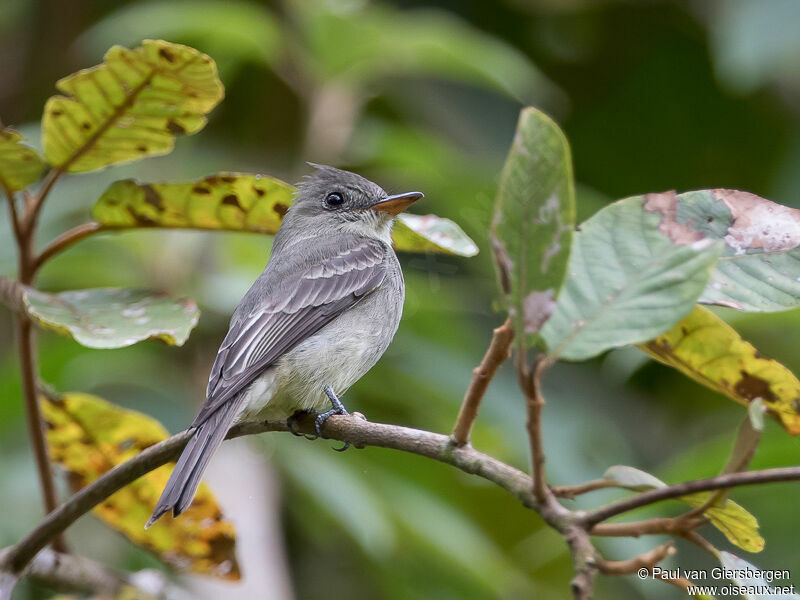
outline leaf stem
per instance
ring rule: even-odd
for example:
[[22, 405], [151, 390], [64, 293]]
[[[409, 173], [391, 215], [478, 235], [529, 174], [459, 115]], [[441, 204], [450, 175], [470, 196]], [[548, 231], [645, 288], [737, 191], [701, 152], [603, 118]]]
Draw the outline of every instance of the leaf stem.
[[77, 226], [63, 233], [50, 242], [35, 259], [33, 267], [34, 272], [38, 271], [44, 263], [59, 253], [81, 240], [103, 230], [103, 225], [95, 221], [91, 221]]
[[500, 366], [508, 357], [510, 353], [510, 346], [513, 340], [514, 334], [510, 319], [507, 319], [504, 324], [494, 329], [490, 344], [479, 366], [474, 369], [472, 380], [467, 390], [451, 436], [453, 443], [457, 446], [462, 446], [469, 443], [471, 430], [476, 419], [482, 399], [485, 394], [489, 384]]

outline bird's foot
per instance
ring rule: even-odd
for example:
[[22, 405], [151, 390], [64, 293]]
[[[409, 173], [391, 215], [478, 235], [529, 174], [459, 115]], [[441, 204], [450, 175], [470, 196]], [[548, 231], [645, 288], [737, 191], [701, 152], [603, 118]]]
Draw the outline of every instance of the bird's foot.
[[[325, 386], [324, 390], [330, 401], [332, 406], [330, 410], [320, 414], [315, 419], [314, 424], [316, 435], [312, 437], [307, 435], [308, 439], [316, 439], [321, 437], [321, 427], [330, 416], [337, 415], [350, 415], [340, 400], [336, 395], [330, 386]], [[341, 448], [334, 448], [335, 451], [342, 452], [350, 447], [350, 442], [345, 442]]]
[[310, 411], [302, 410], [297, 410], [289, 417], [288, 417], [286, 422], [289, 432], [298, 437], [304, 435], [296, 429], [297, 420], [303, 415], [307, 414]]

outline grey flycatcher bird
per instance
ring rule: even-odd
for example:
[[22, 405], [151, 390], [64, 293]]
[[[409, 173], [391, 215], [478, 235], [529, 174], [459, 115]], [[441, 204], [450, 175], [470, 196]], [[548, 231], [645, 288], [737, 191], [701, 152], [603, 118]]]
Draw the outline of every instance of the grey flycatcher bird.
[[394, 217], [424, 195], [418, 191], [389, 196], [380, 186], [356, 174], [326, 166], [314, 165], [316, 172], [303, 182], [275, 237], [269, 263], [233, 313], [228, 332], [220, 348], [210, 374], [205, 403], [190, 426], [191, 436], [146, 526], [149, 527], [170, 509], [176, 517], [190, 505], [205, 469], [233, 423], [290, 418], [298, 411], [320, 411], [330, 403], [332, 407], [314, 420], [318, 438], [323, 422], [333, 414], [348, 414], [338, 398], [377, 362], [392, 340], [400, 322], [404, 299], [404, 279], [390, 240]]

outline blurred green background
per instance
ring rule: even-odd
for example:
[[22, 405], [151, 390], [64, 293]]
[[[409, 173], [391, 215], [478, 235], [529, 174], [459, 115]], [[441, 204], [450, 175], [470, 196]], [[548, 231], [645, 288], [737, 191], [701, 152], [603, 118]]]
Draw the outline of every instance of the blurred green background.
[[[502, 315], [494, 310], [495, 281], [485, 234], [496, 183], [521, 105], [536, 105], [555, 116], [572, 143], [581, 220], [612, 199], [646, 192], [721, 187], [744, 189], [785, 204], [800, 206], [800, 4], [794, 0], [660, 1], [573, 0], [305, 1], [235, 2], [218, 0], [120, 1], [3, 0], [0, 4], [0, 117], [38, 147], [40, 110], [58, 78], [98, 62], [113, 43], [132, 47], [148, 36], [192, 45], [216, 59], [227, 92], [203, 133], [179, 140], [173, 154], [97, 173], [62, 178], [43, 213], [41, 241], [87, 219], [88, 208], [111, 181], [124, 177], [181, 181], [223, 170], [262, 172], [295, 182], [310, 170], [303, 161], [325, 162], [359, 171], [392, 191], [422, 189], [427, 197], [418, 208], [455, 219], [483, 250], [476, 259], [403, 255], [408, 295], [403, 322], [385, 358], [346, 397], [347, 406], [375, 420], [449, 432], [468, 381]], [[376, 448], [335, 455], [326, 441], [311, 443], [282, 434], [226, 444], [208, 478], [236, 525], [245, 579], [239, 585], [190, 582], [197, 598], [462, 599], [568, 598], [571, 563], [563, 541], [501, 489], [434, 462]], [[86, 391], [154, 416], [175, 432], [186, 426], [202, 399], [207, 373], [234, 306], [268, 260], [270, 238], [247, 234], [142, 231], [91, 238], [49, 263], [38, 282], [46, 290], [139, 284], [197, 298], [204, 316], [185, 348], [148, 343], [116, 351], [91, 351], [55, 334], [40, 335], [42, 377], [59, 389]], [[718, 473], [744, 409], [626, 348], [585, 364], [559, 364], [546, 377], [545, 443], [551, 482], [562, 485], [597, 477], [611, 464], [637, 465], [671, 482]], [[13, 543], [41, 517], [35, 471], [25, 432], [10, 314], [0, 310], [0, 547]], [[740, 489], [732, 496], [757, 516], [768, 544], [761, 554], [743, 557], [766, 569], [793, 569], [800, 585], [797, 523], [798, 485]], [[524, 407], [511, 370], [504, 367], [486, 397], [473, 439], [475, 447], [527, 469]], [[724, 313], [760, 350], [800, 372], [796, 343], [800, 313], [746, 316]], [[67, 533], [75, 550], [127, 569], [159, 566], [156, 561], [87, 516]], [[679, 589], [637, 579], [600, 577], [596, 598], [684, 598]], [[800, 444], [771, 423], [753, 466], [796, 465]], [[598, 541], [607, 558], [623, 559], [654, 546], [657, 539]], [[0, 273], [13, 273], [16, 260], [6, 213], [0, 217]], [[673, 563], [688, 568], [712, 567], [710, 559], [682, 542]], [[28, 583], [18, 589], [18, 599], [49, 598], [53, 591]], [[603, 490], [574, 503], [590, 507], [621, 496], [621, 492]], [[667, 502], [636, 516], [677, 514], [681, 505]], [[712, 541], [731, 551], [723, 537], [710, 531]]]

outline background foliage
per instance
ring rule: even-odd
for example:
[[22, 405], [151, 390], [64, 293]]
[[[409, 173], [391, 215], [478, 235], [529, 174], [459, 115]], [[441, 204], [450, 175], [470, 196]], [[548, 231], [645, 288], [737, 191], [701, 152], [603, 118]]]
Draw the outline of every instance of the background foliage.
[[[0, 115], [36, 146], [41, 108], [57, 79], [99, 61], [112, 44], [135, 47], [147, 36], [189, 44], [216, 59], [227, 94], [200, 136], [179, 139], [173, 154], [86, 177], [65, 177], [45, 209], [43, 235], [79, 223], [113, 179], [192, 181], [217, 171], [266, 172], [293, 182], [308, 171], [303, 160], [332, 162], [357, 170], [393, 191], [422, 189], [427, 211], [455, 219], [483, 250], [475, 259], [408, 255], [403, 258], [408, 290], [404, 322], [385, 359], [348, 394], [347, 405], [371, 418], [444, 431], [450, 428], [469, 377], [501, 315], [490, 309], [496, 286], [486, 234], [499, 175], [521, 104], [534, 104], [554, 115], [570, 141], [575, 170], [578, 222], [611, 200], [653, 191], [724, 187], [748, 190], [783, 204], [798, 207], [800, 126], [797, 38], [787, 26], [799, 17], [797, 3], [736, 0], [718, 4], [663, 1], [643, 4], [606, 0], [470, 2], [238, 2], [184, 0], [167, 3], [8, 0], [0, 5]], [[571, 565], [562, 541], [512, 498], [439, 464], [375, 449], [336, 455], [325, 444], [268, 434], [255, 441], [230, 443], [251, 469], [239, 478], [218, 469], [209, 482], [230, 490], [220, 501], [238, 528], [241, 555], [263, 556], [236, 589], [245, 597], [265, 581], [260, 569], [277, 573], [276, 596], [347, 598], [564, 598]], [[57, 335], [42, 333], [41, 364], [44, 378], [61, 390], [82, 390], [152, 415], [175, 432], [187, 425], [202, 397], [207, 372], [234, 306], [266, 262], [271, 238], [243, 233], [134, 231], [90, 238], [55, 260], [40, 273], [39, 286], [50, 291], [117, 285], [155, 287], [197, 300], [203, 313], [197, 329], [182, 350], [151, 342], [111, 351], [90, 350]], [[741, 409], [629, 347], [580, 365], [559, 364], [546, 377], [545, 443], [551, 481], [562, 484], [598, 477], [607, 464], [634, 464], [668, 482], [715, 474], [726, 456]], [[0, 476], [6, 516], [0, 519], [0, 547], [16, 541], [40, 515], [34, 470], [25, 436], [10, 317], [2, 311], [0, 321]], [[793, 569], [800, 564], [795, 535], [797, 486], [778, 484], [762, 489], [740, 489], [732, 496], [758, 518], [768, 544], [752, 561], [765, 569]], [[488, 394], [473, 438], [475, 446], [520, 467], [528, 463], [523, 406], [511, 370], [504, 367]], [[800, 367], [793, 331], [800, 330], [798, 312], [752, 315], [723, 312], [745, 338], [796, 372]], [[84, 518], [67, 536], [75, 548], [127, 568], [158, 565], [150, 556]], [[753, 468], [797, 463], [800, 445], [769, 421]], [[630, 578], [599, 579], [597, 598], [675, 598], [679, 591]], [[0, 213], [0, 272], [12, 273], [15, 262], [6, 212]], [[631, 542], [599, 541], [608, 554], [632, 555]], [[709, 560], [686, 545], [681, 563], [711, 567]], [[19, 598], [49, 598], [49, 590], [26, 583]], [[277, 511], [260, 510], [272, 496], [279, 498]], [[204, 583], [196, 593], [212, 597], [217, 587]], [[621, 492], [600, 491], [610, 501]], [[711, 539], [726, 548], [722, 533]]]

